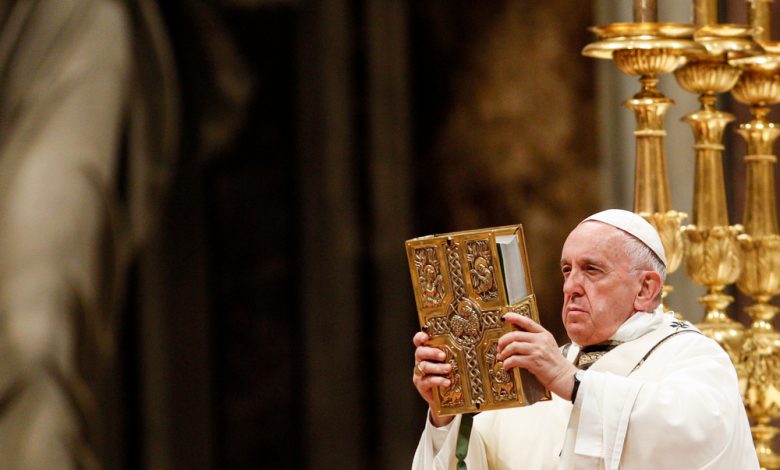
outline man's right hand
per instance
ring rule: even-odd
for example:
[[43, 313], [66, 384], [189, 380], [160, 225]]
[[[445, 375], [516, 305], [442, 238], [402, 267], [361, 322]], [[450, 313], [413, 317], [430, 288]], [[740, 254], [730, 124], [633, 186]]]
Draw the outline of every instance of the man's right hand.
[[[433, 390], [434, 386], [450, 387], [450, 380], [446, 377], [451, 371], [451, 365], [443, 362], [446, 357], [445, 353], [438, 348], [426, 346], [426, 344], [430, 338], [425, 332], [417, 332], [413, 338], [413, 342], [416, 347], [415, 354], [415, 367], [416, 371], [413, 371], [413, 382], [419, 393], [428, 404], [432, 411], [434, 406]], [[445, 426], [451, 422], [454, 417], [448, 416], [438, 417], [433, 411], [430, 413], [432, 424], [437, 427]]]

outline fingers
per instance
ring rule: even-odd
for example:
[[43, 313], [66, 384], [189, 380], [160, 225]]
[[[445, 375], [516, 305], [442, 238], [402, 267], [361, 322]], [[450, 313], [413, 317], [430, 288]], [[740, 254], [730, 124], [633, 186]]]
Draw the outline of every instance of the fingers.
[[430, 339], [428, 335], [424, 332], [420, 331], [415, 334], [413, 338], [413, 342], [416, 347], [422, 346], [423, 345]]
[[440, 362], [446, 360], [446, 355], [441, 349], [433, 347], [425, 346], [419, 346], [415, 351], [415, 361], [418, 362], [425, 361]]
[[447, 377], [452, 371], [452, 367], [449, 363], [443, 362], [446, 358], [446, 353], [439, 348], [426, 345], [430, 338], [425, 332], [417, 332], [413, 338], [413, 342], [416, 347], [415, 352], [415, 364], [412, 374], [412, 379], [415, 386], [423, 398], [433, 407], [433, 390], [436, 386], [445, 388], [450, 387], [451, 382]]
[[509, 355], [503, 362], [502, 366], [505, 371], [509, 371], [514, 368], [520, 368], [525, 369], [530, 371], [534, 368], [535, 364], [533, 360], [529, 356], [519, 355]]
[[452, 370], [452, 366], [448, 363], [443, 362], [446, 358], [446, 353], [437, 348], [422, 346], [416, 349], [415, 354], [415, 361], [418, 374], [422, 375], [422, 378], [438, 375], [448, 375]]
[[527, 356], [533, 354], [538, 348], [536, 345], [530, 342], [519, 339], [517, 340], [513, 339], [513, 340], [505, 344], [504, 347], [500, 347], [497, 358], [502, 361], [513, 355], [520, 355]]
[[445, 388], [450, 387], [451, 381], [445, 377], [440, 376], [436, 375], [430, 375], [419, 379], [420, 389], [431, 390], [436, 386], [440, 386]]
[[535, 341], [536, 334], [523, 331], [512, 331], [501, 336], [498, 341], [498, 352], [500, 353], [510, 344], [514, 342], [529, 343]]
[[524, 330], [529, 332], [534, 333], [546, 332], [547, 330], [537, 323], [531, 319], [525, 316], [515, 313], [509, 312], [504, 315], [505, 321], [514, 325]]
[[435, 375], [445, 375], [450, 373], [452, 369], [451, 365], [447, 363], [440, 363], [424, 361], [420, 361], [418, 367], [424, 376]]
[[413, 375], [413, 383], [422, 397], [432, 406], [434, 402], [433, 393], [433, 389], [438, 386], [439, 387], [447, 388], [451, 385], [451, 381], [445, 377], [438, 375], [429, 375], [421, 376]]
[[[424, 360], [416, 362], [412, 376], [413, 383], [422, 397], [428, 402], [430, 406], [434, 406], [433, 389], [438, 386], [445, 388], [450, 387], [451, 381], [446, 377], [452, 370], [450, 363], [434, 362]], [[443, 355], [443, 352], [435, 348], [418, 347], [418, 353], [421, 349], [430, 350], [434, 350]], [[423, 351], [422, 356], [427, 356], [427, 351]]]
[[418, 363], [423, 361], [440, 362], [446, 360], [446, 354], [441, 349], [425, 345], [430, 338], [425, 332], [417, 332], [413, 338], [413, 342], [416, 346], [415, 355], [415, 362]]

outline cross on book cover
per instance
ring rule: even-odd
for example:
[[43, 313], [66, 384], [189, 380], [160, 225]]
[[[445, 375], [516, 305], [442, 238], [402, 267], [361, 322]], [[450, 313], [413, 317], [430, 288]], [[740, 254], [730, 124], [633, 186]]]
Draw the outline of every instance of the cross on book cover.
[[532, 374], [522, 369], [504, 370], [502, 362], [496, 359], [498, 338], [514, 327], [501, 321], [501, 316], [508, 312], [519, 313], [540, 322], [532, 287], [522, 226], [513, 225], [421, 237], [406, 241], [407, 255], [421, 328], [431, 337], [428, 345], [443, 350], [452, 368], [449, 388], [437, 387], [434, 393], [437, 415], [448, 415], [528, 405], [540, 400], [550, 399], [550, 395]]

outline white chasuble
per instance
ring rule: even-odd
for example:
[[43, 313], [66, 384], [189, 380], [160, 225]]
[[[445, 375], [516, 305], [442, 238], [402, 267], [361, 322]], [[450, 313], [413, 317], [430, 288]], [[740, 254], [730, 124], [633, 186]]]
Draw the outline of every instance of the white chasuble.
[[[730, 359], [718, 344], [700, 333], [673, 334], [659, 343], [639, 366], [628, 374], [610, 372], [609, 367], [620, 362], [616, 357], [628, 350], [621, 345], [601, 358], [583, 376], [575, 404], [553, 395], [553, 400], [519, 408], [484, 412], [475, 416], [466, 461], [469, 470], [503, 469], [759, 469], [747, 418], [739, 392], [736, 373]], [[415, 470], [441, 470], [456, 469], [455, 451], [460, 417], [456, 417], [450, 425], [436, 429], [428, 419], [411, 467]], [[660, 328], [694, 329], [689, 324], [676, 322], [673, 317], [658, 311], [636, 314], [621, 327], [612, 339], [630, 342], [636, 341]], [[577, 353], [576, 345], [567, 356], [573, 360]]]

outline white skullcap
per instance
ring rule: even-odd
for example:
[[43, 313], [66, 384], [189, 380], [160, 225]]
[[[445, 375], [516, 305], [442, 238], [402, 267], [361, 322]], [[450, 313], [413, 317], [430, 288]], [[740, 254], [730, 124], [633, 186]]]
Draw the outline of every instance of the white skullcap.
[[666, 267], [666, 258], [664, 248], [658, 233], [654, 227], [642, 217], [632, 212], [620, 209], [609, 209], [604, 211], [594, 214], [584, 219], [581, 223], [588, 221], [596, 221], [608, 224], [621, 230], [631, 235], [639, 240], [654, 252]]

